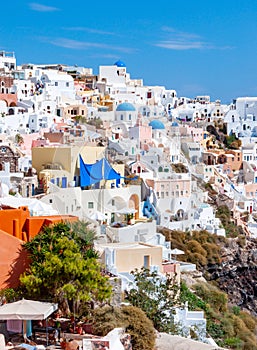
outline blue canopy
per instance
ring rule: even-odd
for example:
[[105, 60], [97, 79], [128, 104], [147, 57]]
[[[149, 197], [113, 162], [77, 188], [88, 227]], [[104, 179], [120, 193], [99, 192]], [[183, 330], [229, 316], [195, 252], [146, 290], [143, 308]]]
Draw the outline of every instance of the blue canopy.
[[117, 180], [121, 178], [121, 175], [114, 170], [106, 159], [104, 157], [103, 161], [104, 165], [104, 176], [103, 176], [105, 180]]
[[119, 180], [121, 179], [121, 175], [114, 170], [105, 158], [102, 159], [93, 164], [85, 164], [81, 156], [82, 155], [79, 155], [80, 163], [80, 183], [81, 187], [88, 186], [95, 184], [101, 181], [102, 180]]

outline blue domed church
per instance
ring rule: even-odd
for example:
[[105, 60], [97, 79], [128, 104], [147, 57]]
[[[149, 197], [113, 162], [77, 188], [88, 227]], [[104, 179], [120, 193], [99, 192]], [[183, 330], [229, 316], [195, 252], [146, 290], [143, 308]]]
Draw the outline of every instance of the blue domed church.
[[122, 122], [127, 124], [130, 126], [131, 126], [135, 125], [137, 118], [137, 111], [134, 105], [130, 103], [126, 102], [119, 104], [116, 109], [115, 116], [115, 121], [118, 122]]

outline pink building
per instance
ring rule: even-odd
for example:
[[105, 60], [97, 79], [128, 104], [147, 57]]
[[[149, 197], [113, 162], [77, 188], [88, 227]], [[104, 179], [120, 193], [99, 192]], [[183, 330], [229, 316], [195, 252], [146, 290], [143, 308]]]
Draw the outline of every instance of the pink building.
[[194, 142], [202, 142], [202, 141], [204, 137], [204, 132], [202, 128], [199, 128], [193, 127], [189, 125], [184, 125], [186, 126], [180, 127], [180, 130], [181, 136], [190, 136]]
[[[153, 183], [153, 187], [156, 192], [157, 196], [157, 198], [166, 199], [164, 198], [189, 197], [191, 194], [191, 180], [189, 174], [179, 174], [178, 176], [174, 176], [174, 178], [168, 179], [155, 179]], [[147, 182], [150, 187], [152, 187], [150, 183]]]
[[257, 194], [257, 183], [252, 183], [254, 184], [246, 184], [244, 185], [245, 191], [245, 196], [248, 198], [256, 198]]
[[153, 177], [153, 171], [146, 166], [141, 160], [140, 162], [140, 156], [139, 153], [136, 157], [136, 161], [130, 164], [130, 169], [133, 174], [137, 174], [138, 175], [142, 178], [147, 179], [152, 179]]
[[138, 115], [137, 121], [135, 125], [129, 129], [129, 136], [131, 139], [135, 139], [138, 140], [139, 145], [140, 149], [144, 150], [148, 150], [149, 149], [149, 145], [152, 144], [152, 127], [148, 125], [143, 123], [141, 115]]

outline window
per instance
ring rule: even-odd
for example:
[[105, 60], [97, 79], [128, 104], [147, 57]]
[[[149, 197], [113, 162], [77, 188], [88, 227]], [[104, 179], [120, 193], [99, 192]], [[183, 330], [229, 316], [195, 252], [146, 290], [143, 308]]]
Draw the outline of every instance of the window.
[[131, 120], [131, 114], [129, 114], [129, 120]]
[[94, 203], [92, 202], [88, 202], [88, 207], [89, 209], [93, 209], [94, 207]]
[[69, 87], [69, 82], [66, 82], [66, 87]]
[[55, 82], [55, 86], [58, 86], [58, 82]]
[[123, 115], [121, 113], [120, 117], [120, 120], [123, 120]]
[[144, 268], [145, 268], [149, 269], [150, 265], [150, 257], [151, 256], [148, 255], [144, 256]]
[[52, 199], [49, 199], [49, 203], [52, 203], [53, 202]]
[[116, 200], [112, 199], [112, 206], [115, 206], [115, 201]]

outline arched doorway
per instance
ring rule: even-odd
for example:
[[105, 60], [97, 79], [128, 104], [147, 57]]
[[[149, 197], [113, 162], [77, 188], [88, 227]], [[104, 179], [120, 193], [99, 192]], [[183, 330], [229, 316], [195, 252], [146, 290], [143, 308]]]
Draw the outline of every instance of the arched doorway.
[[185, 214], [183, 209], [179, 209], [176, 214], [176, 216], [179, 221], [184, 219], [184, 214]]
[[139, 217], [139, 198], [137, 194], [134, 194], [130, 196], [129, 201], [129, 208], [132, 208], [136, 210], [135, 217], [135, 219], [138, 219]]

